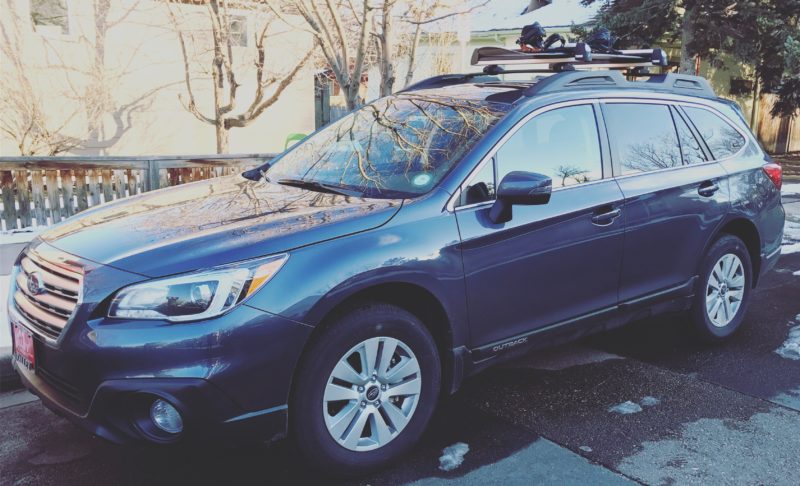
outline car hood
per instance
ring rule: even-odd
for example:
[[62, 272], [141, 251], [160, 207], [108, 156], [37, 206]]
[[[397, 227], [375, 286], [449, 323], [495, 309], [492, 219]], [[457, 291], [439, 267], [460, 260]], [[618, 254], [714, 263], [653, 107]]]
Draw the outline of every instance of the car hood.
[[402, 205], [402, 200], [368, 199], [317, 192], [260, 181], [250, 181], [237, 175], [212, 179], [160, 190], [108, 204], [86, 211], [43, 233], [40, 238], [58, 249], [92, 261], [150, 277], [169, 275], [267, 255], [375, 228], [387, 222]]

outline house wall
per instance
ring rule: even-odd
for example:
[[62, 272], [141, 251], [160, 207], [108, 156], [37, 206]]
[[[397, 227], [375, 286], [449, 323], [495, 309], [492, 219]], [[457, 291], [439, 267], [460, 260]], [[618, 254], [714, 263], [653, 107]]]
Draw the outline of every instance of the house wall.
[[[108, 17], [112, 23], [103, 39], [97, 39], [98, 28], [92, 0], [68, 0], [70, 33], [62, 34], [59, 29], [46, 28], [35, 30], [30, 19], [28, 0], [0, 0], [0, 24], [4, 34], [0, 40], [18, 52], [24, 67], [22, 77], [46, 110], [49, 128], [58, 129], [77, 137], [90, 139], [85, 148], [74, 150], [72, 154], [113, 155], [212, 153], [216, 151], [214, 127], [198, 120], [181, 105], [186, 100], [185, 73], [178, 38], [164, 2], [149, 0], [112, 0]], [[314, 129], [313, 67], [309, 65], [284, 92], [278, 101], [249, 126], [230, 130], [230, 153], [274, 152], [282, 150], [286, 136], [292, 132], [309, 133]], [[201, 61], [190, 72], [198, 107], [205, 114], [213, 114], [212, 86], [209, 72], [210, 20], [204, 6], [172, 4], [187, 32], [197, 40], [189, 50]], [[310, 34], [289, 29], [275, 20], [270, 27], [267, 43], [267, 68], [275, 74], [287, 71], [311, 46]], [[251, 103], [255, 91], [254, 32], [267, 20], [265, 15], [252, 12], [238, 12], [247, 17], [248, 47], [233, 47], [239, 87], [236, 113]], [[80, 98], [101, 77], [108, 93], [100, 130], [88, 134], [87, 117]], [[6, 135], [0, 135], [0, 155], [19, 155], [16, 143]], [[0, 63], [0, 73], [4, 78], [19, 79], [13, 64], [4, 53]], [[98, 49], [104, 50], [101, 63], [93, 63]]]

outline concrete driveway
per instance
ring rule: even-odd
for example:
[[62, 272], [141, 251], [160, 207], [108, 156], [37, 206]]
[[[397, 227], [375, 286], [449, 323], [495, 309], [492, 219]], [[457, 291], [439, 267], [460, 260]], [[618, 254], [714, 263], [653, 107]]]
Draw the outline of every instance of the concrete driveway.
[[[743, 329], [731, 342], [718, 346], [698, 345], [686, 335], [684, 316], [670, 315], [644, 320], [615, 332], [529, 357], [471, 378], [459, 393], [443, 402], [428, 434], [412, 454], [380, 473], [349, 483], [364, 484], [703, 484], [798, 484], [800, 467], [800, 255], [800, 235], [795, 231], [785, 239], [786, 251], [775, 270], [763, 280], [754, 295]], [[50, 412], [24, 392], [0, 393], [0, 484], [133, 484], [190, 483], [329, 484], [334, 481], [310, 472], [288, 443], [253, 447], [122, 448], [95, 439]], [[785, 198], [791, 224], [800, 229], [800, 194]]]

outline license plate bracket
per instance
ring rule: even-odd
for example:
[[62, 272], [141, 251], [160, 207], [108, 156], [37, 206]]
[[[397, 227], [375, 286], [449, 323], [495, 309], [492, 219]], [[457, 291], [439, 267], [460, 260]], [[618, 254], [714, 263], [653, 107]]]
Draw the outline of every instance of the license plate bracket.
[[34, 371], [36, 362], [35, 357], [33, 333], [18, 323], [12, 323], [13, 335], [13, 357], [17, 364], [24, 367], [30, 371]]

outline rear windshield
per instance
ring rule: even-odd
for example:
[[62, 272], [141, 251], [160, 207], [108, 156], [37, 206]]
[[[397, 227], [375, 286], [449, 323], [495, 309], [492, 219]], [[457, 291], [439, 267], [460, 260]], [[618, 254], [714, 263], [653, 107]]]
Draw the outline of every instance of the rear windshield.
[[334, 186], [355, 192], [365, 197], [386, 198], [414, 197], [429, 192], [509, 109], [510, 105], [483, 101], [451, 99], [411, 94], [402, 94], [384, 98], [367, 105], [324, 128], [277, 160], [269, 170], [268, 177], [273, 182], [284, 180], [302, 180]]

